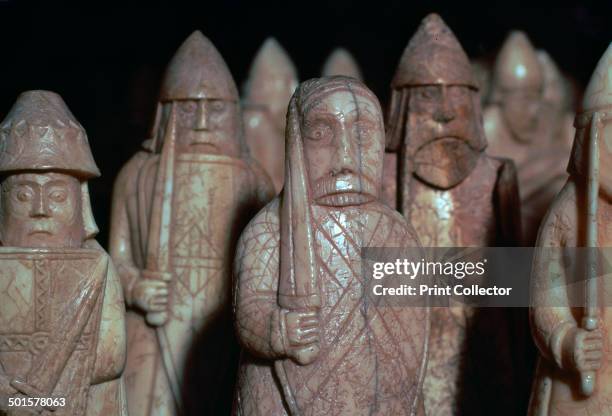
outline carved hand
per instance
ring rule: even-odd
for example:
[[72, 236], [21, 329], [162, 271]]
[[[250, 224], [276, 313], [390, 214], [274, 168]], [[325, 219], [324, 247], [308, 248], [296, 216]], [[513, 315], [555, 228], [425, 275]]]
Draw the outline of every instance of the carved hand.
[[570, 364], [577, 372], [592, 371], [596, 371], [601, 367], [603, 355], [603, 338], [601, 330], [597, 329], [592, 331], [588, 331], [580, 328], [575, 328], [567, 333], [564, 344], [565, 356], [569, 358]]
[[292, 358], [300, 364], [304, 365], [312, 363], [317, 357], [319, 349], [319, 331], [320, 324], [318, 312], [314, 311], [291, 311], [285, 313], [285, 321], [286, 339], [288, 344], [287, 355]]
[[166, 311], [168, 300], [168, 285], [167, 281], [147, 279], [139, 279], [139, 281], [134, 284], [132, 291], [132, 300], [134, 305], [146, 313], [153, 312], [162, 312]]

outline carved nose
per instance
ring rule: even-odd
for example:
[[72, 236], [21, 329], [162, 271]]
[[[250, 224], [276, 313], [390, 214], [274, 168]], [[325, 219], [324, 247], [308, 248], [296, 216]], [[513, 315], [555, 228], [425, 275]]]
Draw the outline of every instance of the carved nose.
[[41, 195], [37, 195], [32, 202], [32, 208], [31, 206], [30, 216], [34, 218], [37, 217], [48, 217], [49, 215], [48, 207], [46, 203], [45, 198]]
[[338, 145], [335, 151], [334, 159], [332, 169], [332, 174], [336, 175], [344, 173], [352, 173], [355, 169], [355, 158], [353, 154], [353, 150], [349, 135], [347, 134], [343, 134], [339, 141]]
[[443, 123], [447, 123], [453, 120], [455, 117], [454, 113], [448, 109], [444, 109], [442, 110], [436, 111], [434, 115], [434, 119], [436, 122]]
[[209, 130], [209, 125], [210, 125], [208, 117], [208, 111], [204, 100], [201, 100], [198, 104], [198, 108], [196, 116], [196, 124], [195, 129], [204, 131]]

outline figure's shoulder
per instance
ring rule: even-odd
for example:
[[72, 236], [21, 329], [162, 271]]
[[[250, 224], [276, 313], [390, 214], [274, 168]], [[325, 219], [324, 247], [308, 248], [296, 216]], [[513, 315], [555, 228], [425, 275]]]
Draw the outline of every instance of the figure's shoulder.
[[91, 238], [84, 241], [82, 247], [84, 249], [93, 250], [97, 251], [100, 259], [103, 259], [109, 263], [109, 268], [114, 272], [114, 268], [112, 259], [106, 250], [102, 246], [95, 238]]
[[569, 245], [575, 245], [577, 241], [576, 231], [579, 226], [579, 218], [581, 193], [578, 187], [577, 178], [571, 177], [554, 199], [542, 221], [538, 235], [538, 246], [554, 244], [554, 241], [564, 241]]
[[269, 202], [252, 218], [243, 231], [241, 237], [241, 245], [248, 244], [254, 240], [268, 241], [271, 238], [278, 240], [280, 237], [280, 221], [279, 217], [280, 203], [280, 198], [276, 197]]
[[576, 212], [578, 207], [579, 191], [578, 187], [577, 178], [571, 177], [566, 183], [559, 193], [557, 195], [553, 201], [550, 208], [550, 212]]
[[152, 153], [143, 149], [141, 149], [132, 156], [122, 167], [119, 172], [115, 181], [116, 186], [120, 184], [126, 184], [136, 179], [138, 175], [138, 173], [142, 168], [146, 161], [155, 156], [156, 155]]
[[517, 171], [516, 166], [513, 160], [509, 158], [498, 156], [493, 156], [485, 154], [483, 159], [486, 161], [487, 165], [496, 172], [498, 177], [517, 177]]
[[244, 172], [246, 181], [251, 184], [251, 188], [256, 192], [257, 192], [261, 199], [268, 201], [274, 196], [274, 187], [271, 179], [269, 176], [257, 161], [253, 157], [249, 156], [244, 159], [244, 161], [246, 168]]

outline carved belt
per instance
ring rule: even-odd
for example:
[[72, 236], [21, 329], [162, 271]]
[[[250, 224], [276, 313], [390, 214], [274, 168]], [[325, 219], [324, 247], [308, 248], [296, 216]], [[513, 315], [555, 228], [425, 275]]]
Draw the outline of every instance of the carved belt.
[[[9, 352], [29, 352], [34, 355], [40, 354], [48, 345], [50, 336], [49, 332], [36, 332], [31, 334], [0, 334], [0, 353]], [[87, 350], [91, 343], [91, 333], [87, 333], [82, 335], [77, 344], [76, 350]]]

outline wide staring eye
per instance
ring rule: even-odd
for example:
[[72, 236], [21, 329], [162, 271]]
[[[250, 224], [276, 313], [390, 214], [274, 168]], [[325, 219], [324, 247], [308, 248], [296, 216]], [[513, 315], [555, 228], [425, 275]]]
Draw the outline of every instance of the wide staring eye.
[[451, 86], [453, 87], [449, 87], [448, 91], [449, 95], [456, 98], [460, 98], [467, 97], [469, 94], [469, 88], [464, 86]]
[[16, 191], [16, 197], [18, 201], [22, 202], [26, 202], [31, 200], [32, 198], [32, 191], [26, 188], [24, 189], [20, 189]]
[[191, 100], [188, 100], [180, 102], [179, 107], [182, 113], [191, 114], [195, 113], [197, 106], [196, 102]]
[[50, 200], [60, 203], [60, 202], [64, 202], [67, 198], [67, 194], [68, 193], [63, 190], [56, 189], [51, 191], [48, 196]]
[[333, 135], [333, 132], [330, 126], [324, 123], [317, 123], [317, 124], [307, 127], [306, 132], [306, 137], [311, 140], [318, 141], [331, 139]]
[[433, 93], [429, 88], [425, 87], [426, 88], [421, 88], [419, 92], [419, 97], [426, 100], [429, 100], [433, 98]]
[[225, 104], [223, 101], [219, 100], [215, 100], [211, 102], [211, 107], [212, 111], [216, 112], [220, 112], [224, 110], [225, 108]]

